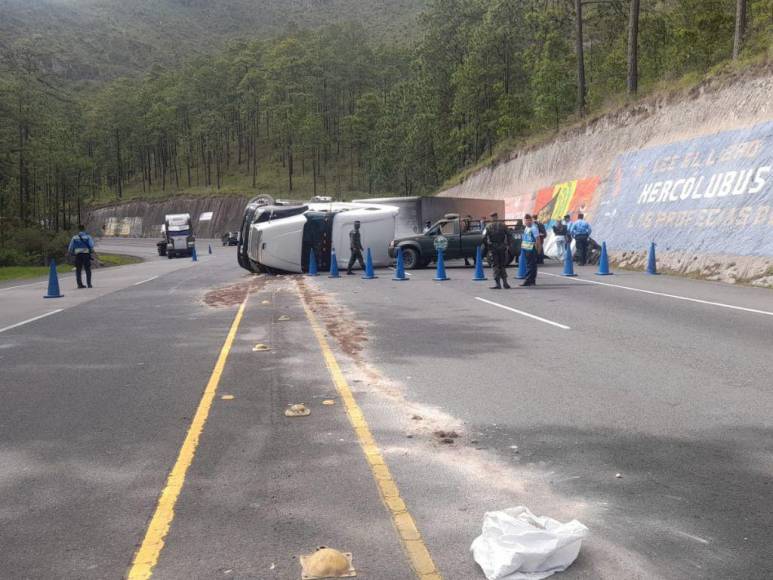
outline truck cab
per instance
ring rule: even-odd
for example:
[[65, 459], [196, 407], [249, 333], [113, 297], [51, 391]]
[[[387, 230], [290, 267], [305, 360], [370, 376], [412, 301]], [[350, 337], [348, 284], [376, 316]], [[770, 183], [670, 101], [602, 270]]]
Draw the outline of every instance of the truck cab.
[[164, 226], [162, 226], [165, 240], [158, 245], [160, 255], [166, 255], [169, 259], [179, 256], [191, 256], [195, 248], [195, 238], [192, 231], [192, 220], [190, 214], [169, 214], [165, 216]]

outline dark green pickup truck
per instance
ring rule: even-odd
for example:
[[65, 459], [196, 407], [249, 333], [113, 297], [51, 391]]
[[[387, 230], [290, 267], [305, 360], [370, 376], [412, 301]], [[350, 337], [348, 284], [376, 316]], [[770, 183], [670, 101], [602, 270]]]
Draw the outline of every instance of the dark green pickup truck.
[[[395, 258], [397, 248], [402, 248], [404, 264], [406, 269], [413, 269], [425, 267], [437, 258], [437, 254], [435, 242], [441, 236], [447, 240], [447, 246], [444, 252], [444, 259], [476, 258], [476, 248], [483, 243], [483, 231], [488, 223], [482, 220], [461, 218], [456, 214], [447, 214], [444, 218], [431, 226], [424, 233], [396, 239], [391, 242], [389, 248], [389, 256]], [[522, 220], [504, 220], [506, 225], [513, 233], [513, 241], [509, 253], [508, 265], [519, 256], [521, 240], [523, 229]], [[484, 246], [484, 254], [488, 259], [488, 251]]]

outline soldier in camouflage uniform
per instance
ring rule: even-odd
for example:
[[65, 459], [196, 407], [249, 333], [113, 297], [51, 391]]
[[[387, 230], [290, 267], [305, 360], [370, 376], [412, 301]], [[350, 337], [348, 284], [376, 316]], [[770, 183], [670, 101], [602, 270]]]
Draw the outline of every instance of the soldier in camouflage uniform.
[[347, 275], [353, 275], [354, 273], [352, 269], [356, 261], [359, 261], [360, 266], [364, 271], [365, 267], [363, 256], [363, 249], [360, 230], [360, 221], [354, 221], [354, 229], [349, 232], [351, 257], [348, 264]]
[[498, 221], [498, 214], [494, 213], [490, 216], [493, 221], [487, 225], [484, 234], [484, 241], [491, 255], [492, 260], [495, 284], [491, 289], [509, 289], [510, 286], [507, 281], [507, 274], [506, 269], [508, 249], [510, 245], [512, 237], [512, 233], [503, 222]]

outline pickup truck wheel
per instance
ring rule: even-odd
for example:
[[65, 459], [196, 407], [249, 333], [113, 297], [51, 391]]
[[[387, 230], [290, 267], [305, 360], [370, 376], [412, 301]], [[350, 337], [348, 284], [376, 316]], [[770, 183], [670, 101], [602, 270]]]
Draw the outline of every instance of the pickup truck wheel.
[[407, 247], [402, 249], [403, 257], [403, 262], [405, 269], [410, 270], [416, 269], [420, 267], [420, 257], [418, 253], [414, 248]]

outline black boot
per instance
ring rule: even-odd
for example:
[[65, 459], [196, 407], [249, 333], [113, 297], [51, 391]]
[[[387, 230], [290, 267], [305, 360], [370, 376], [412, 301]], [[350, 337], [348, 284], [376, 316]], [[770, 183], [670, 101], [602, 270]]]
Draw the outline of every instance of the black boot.
[[506, 289], [510, 289], [511, 287], [505, 278], [502, 282], [504, 288]]
[[495, 286], [490, 287], [490, 289], [502, 289], [501, 284], [500, 286], [500, 281], [499, 279], [495, 279]]

